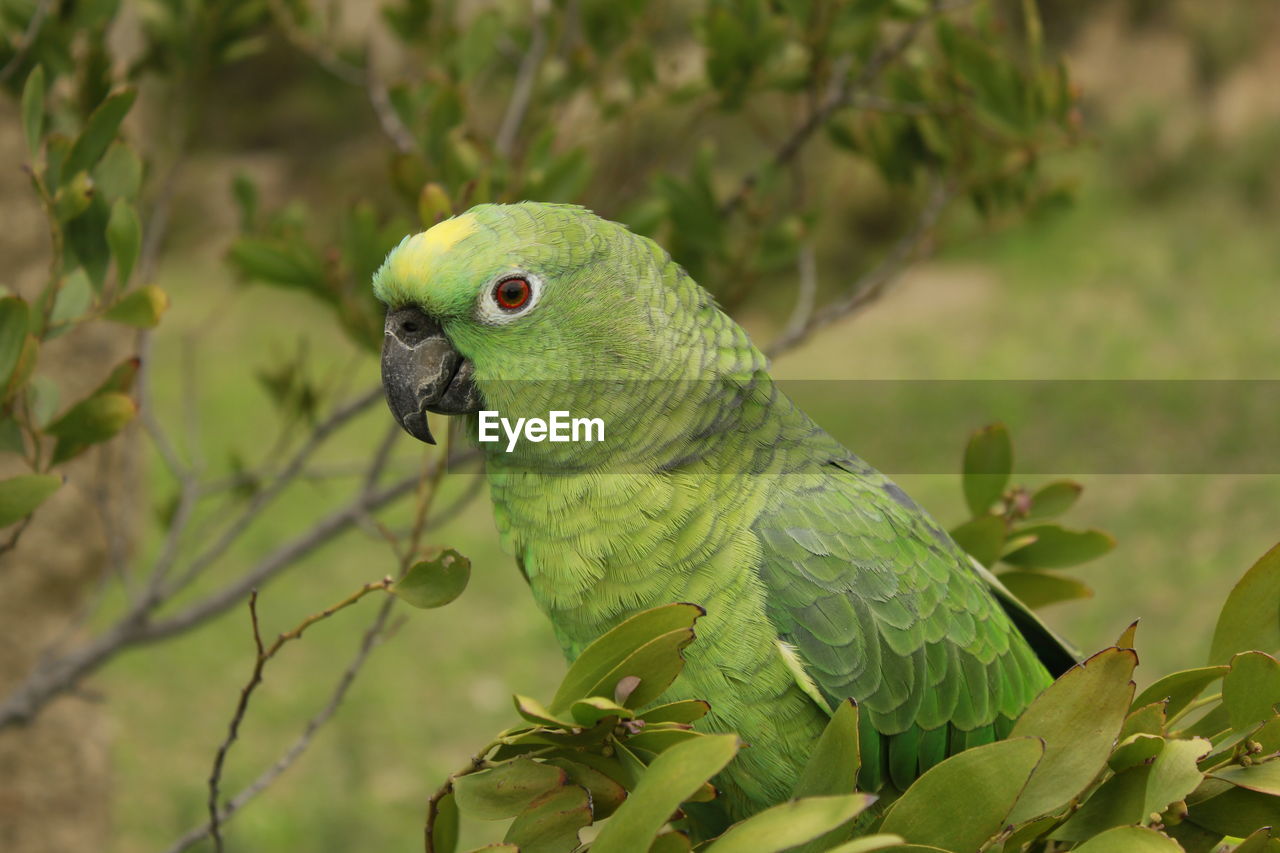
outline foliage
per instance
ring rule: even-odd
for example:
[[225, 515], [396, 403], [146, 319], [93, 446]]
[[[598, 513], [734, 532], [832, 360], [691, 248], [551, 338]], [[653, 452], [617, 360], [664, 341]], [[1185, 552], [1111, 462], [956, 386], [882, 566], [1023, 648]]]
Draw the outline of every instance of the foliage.
[[[1280, 583], [1280, 545], [1251, 568], [1221, 612], [1218, 630], [1235, 652], [1222, 664], [1171, 673], [1134, 696], [1134, 630], [1058, 678], [1023, 714], [1008, 739], [959, 753], [932, 768], [898, 796], [854, 792], [857, 758], [857, 708], [842, 704], [815, 749], [793, 799], [747, 818], [706, 842], [697, 807], [716, 796], [712, 781], [741, 747], [734, 735], [697, 729], [711, 707], [695, 699], [662, 704], [661, 695], [678, 675], [701, 608], [679, 603], [638, 613], [598, 639], [574, 662], [550, 705], [517, 695], [514, 704], [524, 723], [499, 735], [434, 795], [428, 824], [429, 852], [453, 853], [459, 815], [480, 820], [514, 819], [501, 842], [513, 850], [566, 853], [582, 848], [580, 830], [601, 823], [589, 849], [595, 853], [691, 850], [693, 840], [712, 853], [791, 850], [868, 851], [1134, 851], [1206, 853], [1227, 840], [1241, 853], [1272, 849], [1271, 828], [1280, 809], [1280, 643], [1280, 605], [1270, 597], [1263, 620], [1249, 590]], [[814, 778], [842, 781], [814, 788]]]

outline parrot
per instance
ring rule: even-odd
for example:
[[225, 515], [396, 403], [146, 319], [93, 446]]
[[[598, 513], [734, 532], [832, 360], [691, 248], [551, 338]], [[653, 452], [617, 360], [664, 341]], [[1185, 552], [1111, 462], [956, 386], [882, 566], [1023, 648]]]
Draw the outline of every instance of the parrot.
[[[478, 205], [399, 242], [372, 278], [374, 293], [386, 309], [381, 371], [388, 407], [406, 432], [434, 444], [426, 413], [456, 416], [482, 453], [498, 533], [570, 661], [601, 634], [642, 609], [688, 601], [705, 608], [683, 670], [663, 701], [698, 697], [711, 705], [699, 728], [736, 733], [748, 746], [716, 779], [726, 810], [735, 820], [787, 799], [835, 708], [852, 698], [859, 711], [859, 790], [899, 792], [946, 756], [1007, 736], [1021, 712], [1058, 675], [1078, 663], [1071, 649], [981, 567], [902, 489], [831, 437], [782, 393], [768, 372], [768, 361], [739, 324], [656, 242], [576, 205], [524, 202]], [[511, 419], [545, 417], [554, 410], [603, 420], [603, 441], [477, 441], [481, 411]]]

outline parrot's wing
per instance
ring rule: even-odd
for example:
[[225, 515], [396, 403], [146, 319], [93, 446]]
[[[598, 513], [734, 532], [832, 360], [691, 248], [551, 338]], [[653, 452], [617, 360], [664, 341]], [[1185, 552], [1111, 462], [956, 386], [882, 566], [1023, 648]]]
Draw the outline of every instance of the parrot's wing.
[[832, 705], [849, 696], [859, 702], [862, 751], [861, 787], [874, 790], [888, 777], [899, 790], [950, 753], [1005, 736], [1024, 707], [1051, 681], [1048, 673], [959, 547], [897, 486], [847, 452], [805, 471], [783, 476], [781, 493], [754, 525], [764, 550], [759, 572], [768, 592], [769, 615], [784, 642], [794, 647], [809, 676]]

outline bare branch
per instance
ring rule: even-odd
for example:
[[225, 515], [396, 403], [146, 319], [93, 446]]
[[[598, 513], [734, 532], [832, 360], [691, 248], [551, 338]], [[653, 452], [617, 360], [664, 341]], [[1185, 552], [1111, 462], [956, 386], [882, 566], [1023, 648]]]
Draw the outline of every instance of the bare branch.
[[[225, 824], [240, 810], [284, 773], [308, 748], [317, 732], [335, 713], [373, 649], [387, 637], [384, 633], [395, 599], [389, 596], [382, 604], [374, 621], [365, 632], [356, 655], [338, 679], [327, 703], [308, 721], [301, 734], [279, 758], [250, 784], [225, 803], [217, 812], [216, 823]], [[213, 819], [201, 826], [194, 828], [175, 842], [165, 853], [181, 853], [212, 833], [214, 825]]]
[[817, 276], [815, 251], [812, 240], [807, 240], [800, 247], [797, 258], [798, 276], [798, 286], [797, 301], [780, 337], [784, 339], [801, 333], [810, 321], [815, 310], [818, 285]]
[[381, 128], [399, 152], [403, 154], [410, 154], [418, 150], [418, 144], [412, 133], [401, 119], [390, 100], [387, 88], [376, 75], [370, 62], [369, 68], [365, 76], [365, 85], [369, 101]]
[[513, 89], [494, 142], [494, 151], [500, 159], [509, 157], [529, 106], [538, 74], [547, 48], [546, 18], [548, 3], [544, 0], [532, 0], [531, 33], [530, 42], [518, 68]]
[[797, 346], [814, 332], [838, 320], [865, 309], [883, 295], [903, 270], [928, 241], [944, 209], [953, 196], [953, 190], [940, 180], [935, 183], [912, 228], [896, 242], [882, 261], [858, 279], [851, 288], [848, 296], [809, 315], [805, 322], [787, 330], [767, 348], [766, 353], [772, 358]]
[[31, 17], [13, 55], [0, 71], [0, 85], [6, 81], [24, 60], [28, 51], [38, 35], [47, 15], [52, 0], [38, 0]]
[[147, 598], [137, 603], [113, 626], [80, 648], [37, 667], [0, 702], [0, 728], [28, 722], [52, 699], [70, 691], [85, 677], [128, 648], [147, 644], [191, 629], [231, 607], [253, 589], [355, 525], [365, 513], [375, 511], [411, 492], [418, 485], [419, 475], [415, 473], [369, 495], [360, 496], [320, 521], [309, 530], [269, 555], [244, 574], [241, 579], [191, 606], [177, 615], [161, 621], [152, 621], [152, 611], [161, 603]]

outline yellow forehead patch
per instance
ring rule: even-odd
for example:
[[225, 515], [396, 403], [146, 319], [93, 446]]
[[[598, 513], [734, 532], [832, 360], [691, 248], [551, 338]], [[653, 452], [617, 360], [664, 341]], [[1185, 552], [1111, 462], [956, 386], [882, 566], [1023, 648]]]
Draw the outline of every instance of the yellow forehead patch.
[[392, 272], [395, 277], [403, 281], [420, 274], [438, 257], [477, 230], [477, 224], [471, 215], [465, 214], [440, 222], [427, 230], [411, 237], [399, 249], [392, 260]]

